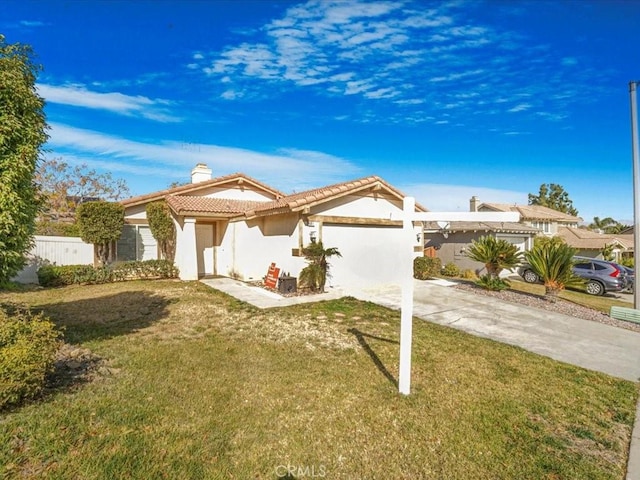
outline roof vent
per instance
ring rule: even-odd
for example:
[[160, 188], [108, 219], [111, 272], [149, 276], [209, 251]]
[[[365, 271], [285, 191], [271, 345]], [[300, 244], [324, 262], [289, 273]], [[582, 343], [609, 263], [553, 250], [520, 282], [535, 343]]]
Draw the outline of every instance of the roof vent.
[[200, 163], [195, 166], [191, 172], [191, 179], [193, 184], [211, 180], [212, 176], [212, 170], [208, 168], [207, 164]]

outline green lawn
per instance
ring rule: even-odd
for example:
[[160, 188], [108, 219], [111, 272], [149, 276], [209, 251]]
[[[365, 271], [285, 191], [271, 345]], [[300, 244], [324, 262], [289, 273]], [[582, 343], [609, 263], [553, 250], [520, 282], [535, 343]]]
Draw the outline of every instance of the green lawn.
[[0, 293], [0, 302], [18, 302], [44, 312], [65, 329], [66, 340], [97, 354], [103, 361], [90, 380], [56, 388], [38, 401], [0, 416], [0, 474], [7, 478], [115, 478], [272, 479], [277, 478], [392, 479], [623, 479], [638, 390], [636, 384], [559, 363], [524, 351], [419, 320], [414, 325], [412, 394], [406, 398], [397, 393], [399, 313], [349, 298], [280, 309], [260, 311], [196, 282], [157, 281]]

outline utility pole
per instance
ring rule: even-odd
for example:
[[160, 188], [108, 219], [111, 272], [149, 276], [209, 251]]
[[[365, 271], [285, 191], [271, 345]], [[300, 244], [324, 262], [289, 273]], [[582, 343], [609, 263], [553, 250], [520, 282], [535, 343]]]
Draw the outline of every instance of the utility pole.
[[[631, 110], [632, 144], [633, 174], [634, 215], [634, 275], [637, 280], [640, 269], [639, 260], [640, 256], [640, 164], [638, 138], [638, 124], [637, 105], [636, 90], [640, 81], [632, 81], [629, 83]], [[640, 294], [638, 290], [638, 286], [634, 284], [634, 309], [640, 309]]]

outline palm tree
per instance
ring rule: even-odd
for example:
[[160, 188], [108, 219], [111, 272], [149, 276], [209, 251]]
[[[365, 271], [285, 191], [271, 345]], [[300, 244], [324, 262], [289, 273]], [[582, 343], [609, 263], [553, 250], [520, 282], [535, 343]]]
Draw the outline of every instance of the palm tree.
[[467, 251], [466, 255], [473, 260], [480, 262], [484, 264], [490, 277], [495, 279], [499, 278], [499, 274], [503, 269], [512, 270], [521, 263], [522, 254], [515, 245], [503, 239], [497, 239], [493, 236], [481, 236], [478, 240], [474, 241]]
[[301, 284], [309, 287], [312, 291], [323, 292], [328, 277], [330, 276], [329, 271], [330, 265], [326, 259], [333, 256], [342, 257], [337, 248], [333, 247], [324, 249], [322, 242], [316, 242], [303, 249], [304, 258], [309, 262], [307, 266], [303, 268], [299, 276]]
[[543, 282], [545, 287], [545, 298], [550, 301], [555, 302], [560, 291], [567, 287], [575, 287], [583, 285], [584, 280], [574, 274], [572, 268], [574, 264], [573, 258], [577, 251], [563, 242], [550, 242], [545, 244], [535, 245], [533, 249], [525, 253], [525, 258], [533, 270]]

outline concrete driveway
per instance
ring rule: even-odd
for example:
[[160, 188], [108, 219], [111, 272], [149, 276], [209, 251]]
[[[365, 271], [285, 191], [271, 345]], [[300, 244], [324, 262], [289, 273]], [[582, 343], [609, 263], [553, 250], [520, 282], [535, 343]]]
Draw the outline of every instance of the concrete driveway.
[[[470, 293], [447, 286], [447, 282], [416, 281], [414, 285], [414, 316], [436, 323], [449, 326], [479, 336], [518, 346], [530, 351], [558, 360], [633, 381], [640, 381], [640, 333], [531, 307], [507, 302], [491, 297]], [[400, 308], [401, 292], [399, 287], [390, 285], [350, 292], [350, 295], [396, 309]]]

